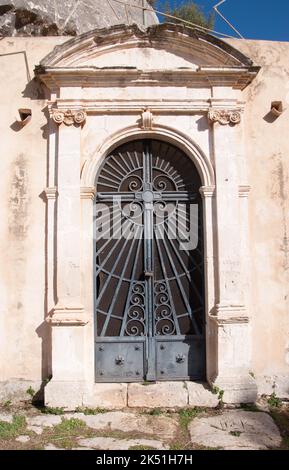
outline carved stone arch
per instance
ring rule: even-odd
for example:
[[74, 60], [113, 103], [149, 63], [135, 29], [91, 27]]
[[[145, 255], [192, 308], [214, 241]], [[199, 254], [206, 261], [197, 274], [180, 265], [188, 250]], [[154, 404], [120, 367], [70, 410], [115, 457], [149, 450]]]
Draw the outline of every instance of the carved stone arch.
[[162, 140], [172, 144], [181, 149], [194, 163], [199, 173], [203, 186], [210, 187], [215, 185], [215, 177], [213, 167], [208, 157], [205, 153], [189, 136], [182, 132], [171, 127], [162, 125], [155, 125], [153, 130], [142, 130], [136, 125], [119, 130], [105, 139], [98, 147], [90, 159], [86, 161], [83, 167], [81, 175], [81, 187], [93, 187], [98, 170], [103, 160], [110, 151], [121, 144], [134, 140], [140, 139], [144, 137]]

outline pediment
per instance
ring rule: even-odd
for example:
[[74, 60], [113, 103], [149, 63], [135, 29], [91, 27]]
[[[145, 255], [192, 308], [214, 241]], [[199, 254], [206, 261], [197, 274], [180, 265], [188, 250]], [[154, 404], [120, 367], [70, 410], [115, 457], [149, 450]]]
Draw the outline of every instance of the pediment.
[[[38, 75], [57, 73], [73, 74], [86, 72], [90, 77], [94, 72], [100, 75], [100, 71], [117, 71], [124, 70], [148, 72], [166, 72], [173, 71], [209, 73], [209, 69], [215, 73], [232, 74], [236, 77], [238, 73], [242, 75], [243, 85], [250, 81], [250, 75], [256, 75], [257, 70], [252, 61], [247, 57], [225, 42], [200, 30], [187, 28], [179, 25], [171, 24], [154, 25], [145, 31], [140, 30], [136, 25], [130, 26], [121, 25], [101, 30], [95, 30], [68, 41], [54, 49], [49, 55], [44, 58], [36, 69]], [[248, 79], [244, 80], [244, 73], [248, 75]]]

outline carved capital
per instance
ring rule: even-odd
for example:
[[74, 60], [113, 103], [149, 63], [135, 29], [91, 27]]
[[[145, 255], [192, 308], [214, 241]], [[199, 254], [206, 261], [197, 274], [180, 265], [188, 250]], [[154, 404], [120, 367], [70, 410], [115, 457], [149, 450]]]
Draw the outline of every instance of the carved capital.
[[96, 194], [96, 188], [94, 187], [81, 187], [81, 199], [86, 199], [93, 200]]
[[147, 108], [142, 112], [141, 121], [141, 128], [145, 130], [151, 130], [153, 125], [153, 115], [151, 111]]
[[47, 187], [44, 191], [47, 202], [49, 200], [56, 200], [58, 194], [57, 189], [56, 187]]
[[214, 123], [218, 123], [222, 125], [226, 125], [230, 124], [235, 125], [240, 123], [241, 121], [241, 112], [240, 110], [236, 110], [218, 109], [211, 108], [208, 112], [208, 118], [209, 122]]
[[63, 123], [68, 126], [70, 126], [74, 124], [77, 125], [82, 125], [85, 123], [87, 116], [86, 112], [80, 109], [81, 110], [61, 110], [56, 108], [52, 108], [51, 111], [51, 116], [54, 122], [59, 125]]
[[213, 198], [215, 195], [215, 186], [202, 186], [199, 191], [200, 191], [201, 197], [204, 199], [209, 198]]

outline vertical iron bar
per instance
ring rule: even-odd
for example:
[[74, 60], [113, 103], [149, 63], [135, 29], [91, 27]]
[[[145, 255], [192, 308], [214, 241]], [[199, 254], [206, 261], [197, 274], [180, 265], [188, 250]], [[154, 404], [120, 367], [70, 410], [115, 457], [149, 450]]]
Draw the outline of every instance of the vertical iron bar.
[[[154, 280], [152, 276], [146, 276], [145, 280], [146, 292], [146, 315], [148, 328], [147, 333], [147, 375], [146, 377], [148, 381], [156, 381], [156, 361], [155, 340], [154, 323], [153, 319], [154, 309], [154, 297], [153, 292]], [[153, 260], [153, 202], [144, 202], [144, 265], [145, 273], [153, 273], [154, 269]], [[143, 176], [144, 182], [144, 190], [152, 190], [152, 163], [151, 146], [150, 141], [144, 141], [144, 152], [143, 156], [144, 160]]]

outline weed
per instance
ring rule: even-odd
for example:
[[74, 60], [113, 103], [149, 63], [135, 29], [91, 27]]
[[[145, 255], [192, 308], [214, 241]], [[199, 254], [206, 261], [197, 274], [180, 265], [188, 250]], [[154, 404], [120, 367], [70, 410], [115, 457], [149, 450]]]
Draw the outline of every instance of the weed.
[[240, 437], [242, 433], [239, 431], [232, 431], [231, 430], [230, 435], [237, 437]]
[[51, 407], [45, 407], [41, 409], [41, 412], [44, 414], [62, 415], [64, 414], [64, 408], [60, 408], [56, 407], [55, 408]]
[[218, 395], [219, 403], [220, 401], [219, 405], [223, 406], [223, 402], [224, 390], [223, 390], [216, 386], [215, 385], [212, 389], [212, 393], [216, 395]]
[[23, 433], [26, 428], [26, 422], [25, 418], [26, 417], [14, 415], [12, 423], [9, 423], [0, 421], [0, 439], [4, 439], [5, 440], [14, 438]]
[[30, 395], [31, 399], [32, 398], [34, 397], [36, 393], [34, 389], [30, 386], [26, 391], [27, 394]]
[[10, 400], [5, 401], [2, 405], [2, 408], [6, 409], [10, 409], [11, 405], [12, 407], [12, 401]]
[[156, 409], [153, 409], [149, 411], [148, 411], [145, 413], [151, 416], [159, 416], [164, 412], [160, 409], [158, 408], [154, 408]]
[[92, 415], [103, 414], [108, 412], [108, 410], [100, 408], [93, 408], [81, 407], [77, 407], [75, 410], [75, 412], [79, 413], [83, 413], [85, 415]]
[[245, 403], [242, 403], [240, 406], [243, 410], [251, 412], [258, 412], [262, 411], [257, 407], [257, 405], [253, 403], [249, 404]]
[[267, 401], [268, 405], [272, 408], [280, 408], [282, 405], [282, 401], [277, 397], [275, 391], [268, 399]]
[[130, 447], [129, 450], [156, 450], [155, 448], [147, 446], [141, 445], [135, 445], [137, 446]]
[[72, 436], [76, 435], [87, 427], [85, 423], [84, 422], [80, 420], [75, 418], [72, 418], [67, 420], [63, 418], [62, 422], [54, 427], [54, 432], [55, 434], [59, 434], [67, 436], [67, 435]]
[[189, 408], [183, 409], [179, 411], [180, 422], [180, 426], [184, 429], [187, 429], [188, 424], [190, 423], [192, 419], [196, 417], [197, 415], [203, 411], [202, 409], [194, 407], [195, 408]]

